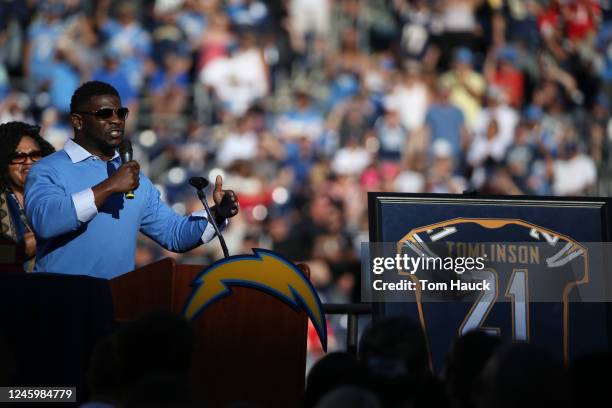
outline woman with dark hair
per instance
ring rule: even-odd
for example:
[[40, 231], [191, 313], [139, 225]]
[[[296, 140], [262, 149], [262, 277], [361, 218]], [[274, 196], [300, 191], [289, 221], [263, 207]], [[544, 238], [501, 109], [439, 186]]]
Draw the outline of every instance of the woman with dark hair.
[[39, 135], [39, 127], [20, 122], [9, 122], [0, 125], [0, 240], [7, 240], [17, 244], [17, 260], [23, 262], [24, 270], [28, 272], [32, 271], [34, 264], [36, 245], [35, 237], [26, 219], [24, 209], [24, 190], [26, 177], [32, 165], [43, 157], [54, 152], [54, 148]]

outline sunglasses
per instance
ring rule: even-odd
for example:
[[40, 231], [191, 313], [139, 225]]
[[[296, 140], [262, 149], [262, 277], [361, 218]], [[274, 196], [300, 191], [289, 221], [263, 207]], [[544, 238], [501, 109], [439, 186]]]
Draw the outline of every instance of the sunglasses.
[[13, 156], [11, 160], [11, 164], [22, 164], [26, 162], [28, 158], [33, 162], [35, 162], [41, 159], [42, 155], [41, 151], [33, 151], [29, 153], [20, 152], [16, 152]]
[[87, 111], [76, 112], [74, 113], [84, 114], [88, 114], [94, 116], [98, 119], [105, 120], [109, 119], [116, 115], [118, 119], [122, 120], [126, 119], [129, 113], [129, 109], [126, 107], [121, 107], [116, 109], [110, 108], [103, 108], [93, 112], [85, 112]]

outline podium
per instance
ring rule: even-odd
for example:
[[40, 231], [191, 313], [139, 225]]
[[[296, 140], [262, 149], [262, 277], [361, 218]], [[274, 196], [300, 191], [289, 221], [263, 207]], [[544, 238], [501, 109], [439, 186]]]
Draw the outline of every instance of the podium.
[[[306, 349], [307, 317], [305, 311], [297, 311], [273, 296], [250, 288], [233, 286], [231, 294], [213, 303], [191, 322], [195, 333], [192, 369], [192, 384], [197, 392], [201, 392], [210, 406], [224, 406], [233, 401], [244, 401], [263, 407], [296, 407], [300, 405], [304, 389]], [[116, 321], [129, 321], [148, 311], [159, 309], [181, 314], [193, 289], [190, 285], [204, 267], [196, 265], [177, 265], [173, 259], [166, 258], [116, 278], [110, 281], [115, 317]]]

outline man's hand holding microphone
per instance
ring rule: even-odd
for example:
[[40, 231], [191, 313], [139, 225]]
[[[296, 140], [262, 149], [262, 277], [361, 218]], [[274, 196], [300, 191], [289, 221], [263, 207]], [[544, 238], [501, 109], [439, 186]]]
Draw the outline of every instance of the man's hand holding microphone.
[[[96, 207], [100, 208], [103, 202], [111, 195], [115, 193], [124, 193], [127, 199], [133, 199], [135, 196], [134, 191], [139, 187], [139, 175], [140, 167], [138, 163], [132, 159], [132, 149], [131, 144], [128, 140], [124, 140], [119, 150], [121, 158], [123, 164], [107, 179], [92, 188], [94, 195]], [[219, 174], [216, 178], [213, 193], [213, 200], [215, 205], [210, 209], [218, 225], [222, 224], [226, 219], [235, 216], [239, 211], [239, 205], [237, 197], [233, 190], [222, 190], [223, 182], [222, 178]]]
[[115, 193], [124, 193], [127, 199], [133, 199], [135, 196], [133, 192], [139, 187], [139, 175], [140, 167], [138, 163], [132, 159], [132, 149], [131, 144], [128, 140], [124, 140], [119, 150], [121, 155], [122, 165], [107, 179], [92, 188], [96, 206], [98, 209], [106, 199], [111, 195]]

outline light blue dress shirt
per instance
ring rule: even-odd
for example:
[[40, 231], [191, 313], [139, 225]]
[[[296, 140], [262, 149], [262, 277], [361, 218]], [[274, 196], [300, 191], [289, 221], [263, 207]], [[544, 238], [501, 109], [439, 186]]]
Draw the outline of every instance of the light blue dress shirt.
[[215, 234], [213, 227], [207, 222], [204, 212], [196, 212], [189, 216], [180, 216], [161, 201], [159, 192], [148, 178], [140, 172], [140, 184], [132, 200], [125, 199], [122, 193], [113, 194], [98, 209], [95, 204], [92, 188], [106, 179], [122, 165], [118, 153], [110, 161], [106, 162], [93, 155], [72, 140], [68, 140], [64, 149], [42, 159], [32, 167], [27, 177], [25, 191], [25, 210], [37, 240], [37, 248], [35, 272], [50, 272], [91, 276], [110, 279], [134, 269], [134, 260], [138, 231], [142, 232], [170, 251], [184, 252], [212, 239]]

